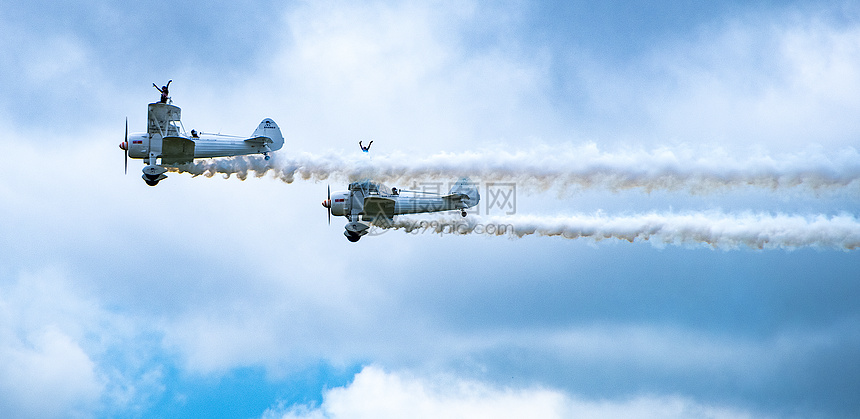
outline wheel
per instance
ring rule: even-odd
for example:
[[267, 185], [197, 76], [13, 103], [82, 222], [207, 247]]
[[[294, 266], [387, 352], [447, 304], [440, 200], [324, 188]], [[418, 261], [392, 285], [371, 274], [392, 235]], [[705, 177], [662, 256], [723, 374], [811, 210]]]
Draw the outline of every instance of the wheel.
[[270, 156], [265, 156], [265, 160], [268, 160], [266, 161], [270, 160]]
[[354, 234], [350, 234], [346, 236], [349, 241], [355, 243], [353, 242], [357, 242], [361, 237], [360, 235]]
[[466, 211], [462, 211], [461, 214], [462, 217], [466, 217], [467, 216], [467, 212]]
[[145, 180], [146, 184], [150, 186], [156, 186], [158, 183], [158, 181], [155, 181]]

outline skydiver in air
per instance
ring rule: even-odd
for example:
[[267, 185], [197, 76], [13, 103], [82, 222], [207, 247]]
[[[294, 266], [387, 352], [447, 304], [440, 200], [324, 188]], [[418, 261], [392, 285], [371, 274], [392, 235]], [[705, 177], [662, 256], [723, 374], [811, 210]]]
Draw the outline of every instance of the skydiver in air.
[[161, 96], [160, 103], [167, 103], [169, 91], [168, 92], [169, 85], [172, 81], [173, 80], [169, 80], [167, 84], [164, 86], [160, 88], [154, 83], [153, 84], [154, 87], [161, 92]]
[[369, 150], [373, 142], [373, 140], [372, 139], [366, 147], [362, 145], [362, 141], [359, 141], [359, 144], [362, 151], [366, 153], [370, 151]]

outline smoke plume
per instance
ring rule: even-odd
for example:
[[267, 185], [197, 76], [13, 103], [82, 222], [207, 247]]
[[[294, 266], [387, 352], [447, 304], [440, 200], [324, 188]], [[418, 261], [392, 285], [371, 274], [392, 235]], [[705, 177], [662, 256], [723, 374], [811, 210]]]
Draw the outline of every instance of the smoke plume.
[[591, 215], [543, 216], [516, 215], [512, 216], [469, 216], [465, 218], [455, 215], [420, 218], [398, 217], [391, 226], [374, 227], [376, 233], [394, 229], [414, 234], [426, 233], [463, 235], [480, 234], [521, 238], [528, 235], [555, 236], [570, 239], [587, 238], [595, 240], [616, 239], [630, 241], [648, 241], [655, 245], [704, 246], [725, 250], [742, 248], [761, 249], [793, 249], [807, 247], [853, 250], [860, 247], [860, 220], [849, 214], [830, 216], [819, 215], [809, 216], [777, 214], [725, 214], [717, 212], [677, 213], [664, 214], [652, 213], [633, 215], [611, 216], [600, 213]]
[[273, 154], [269, 161], [257, 155], [205, 160], [179, 166], [171, 170], [210, 177], [219, 174], [229, 177], [234, 175], [243, 180], [251, 174], [259, 178], [270, 174], [289, 184], [297, 179], [324, 180], [332, 177], [338, 180], [350, 181], [368, 178], [381, 182], [401, 185], [428, 180], [457, 178], [465, 176], [486, 181], [516, 181], [520, 187], [537, 190], [598, 188], [616, 191], [634, 189], [650, 192], [655, 190], [686, 191], [693, 193], [706, 193], [722, 189], [753, 187], [772, 190], [794, 189], [815, 191], [840, 190], [860, 191], [860, 153], [853, 147], [834, 152], [811, 149], [802, 152], [774, 155], [751, 152], [742, 156], [730, 155], [721, 149], [699, 150], [684, 147], [656, 149], [649, 151], [604, 152], [592, 143], [580, 147], [564, 146], [557, 148], [540, 146], [527, 150], [513, 151], [502, 148], [418, 156], [402, 154], [345, 155], [332, 153], [320, 155], [286, 150]]

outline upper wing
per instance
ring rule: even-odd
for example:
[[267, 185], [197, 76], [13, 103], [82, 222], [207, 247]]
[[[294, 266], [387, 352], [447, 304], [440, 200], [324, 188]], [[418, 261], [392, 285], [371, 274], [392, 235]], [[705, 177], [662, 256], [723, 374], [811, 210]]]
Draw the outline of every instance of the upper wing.
[[181, 114], [181, 109], [174, 105], [159, 103], [152, 103], [148, 105], [148, 125], [147, 132], [151, 135], [161, 135], [162, 137], [175, 136], [178, 134], [178, 130], [174, 122], [180, 120]]
[[395, 200], [393, 199], [380, 197], [366, 197], [364, 201], [362, 221], [373, 221], [380, 218], [384, 219], [387, 221], [392, 221], [395, 214]]

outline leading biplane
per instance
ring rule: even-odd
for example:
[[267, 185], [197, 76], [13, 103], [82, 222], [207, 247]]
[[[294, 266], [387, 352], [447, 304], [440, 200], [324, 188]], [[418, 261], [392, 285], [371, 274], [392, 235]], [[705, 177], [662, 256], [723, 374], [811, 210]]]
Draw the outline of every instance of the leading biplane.
[[277, 124], [270, 118], [264, 119], [250, 137], [245, 137], [206, 133], [191, 130], [190, 134], [186, 132], [181, 122], [181, 109], [168, 101], [163, 92], [161, 102], [148, 104], [147, 133], [128, 134], [128, 123], [126, 119], [125, 140], [119, 146], [125, 153], [125, 170], [127, 174], [128, 158], [142, 159], [146, 165], [143, 169], [142, 179], [150, 186], [154, 186], [166, 177], [167, 167], [174, 167], [191, 162], [195, 159], [236, 156], [241, 155], [262, 154], [269, 160], [269, 153], [279, 150], [284, 145], [284, 139]]

